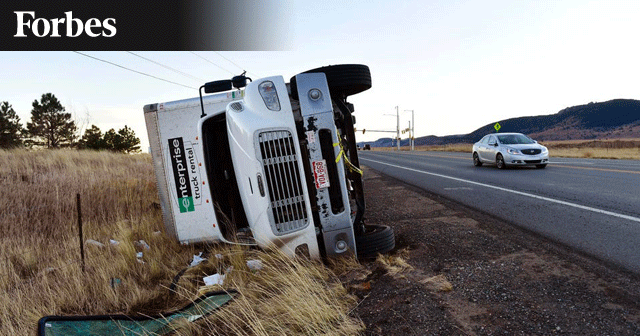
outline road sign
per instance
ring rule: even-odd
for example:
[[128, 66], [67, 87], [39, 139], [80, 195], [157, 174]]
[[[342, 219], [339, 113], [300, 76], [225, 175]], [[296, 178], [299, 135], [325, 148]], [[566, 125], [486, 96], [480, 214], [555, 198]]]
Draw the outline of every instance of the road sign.
[[497, 132], [500, 130], [501, 126], [499, 123], [496, 123], [494, 126], [494, 128], [496, 131]]

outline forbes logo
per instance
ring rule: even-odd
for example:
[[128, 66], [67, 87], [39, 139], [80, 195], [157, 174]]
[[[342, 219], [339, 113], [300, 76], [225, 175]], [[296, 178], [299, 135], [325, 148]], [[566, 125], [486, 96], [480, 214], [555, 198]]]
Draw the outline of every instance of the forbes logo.
[[97, 36], [109, 37], [116, 36], [115, 18], [107, 18], [103, 22], [93, 17], [85, 22], [77, 18], [73, 18], [71, 11], [65, 12], [65, 18], [46, 19], [40, 18], [35, 19], [35, 12], [31, 11], [15, 11], [17, 18], [17, 31], [14, 37], [27, 37], [29, 31], [34, 35], [38, 37], [61, 37], [60, 32], [60, 24], [68, 37], [77, 37], [84, 33], [91, 37], [99, 37]]

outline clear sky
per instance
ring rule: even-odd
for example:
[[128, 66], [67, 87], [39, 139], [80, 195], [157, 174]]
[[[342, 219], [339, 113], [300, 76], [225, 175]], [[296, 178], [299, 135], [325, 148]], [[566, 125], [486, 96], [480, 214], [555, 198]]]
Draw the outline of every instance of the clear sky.
[[[399, 106], [402, 128], [407, 127], [412, 113], [404, 110], [415, 110], [416, 136], [466, 134], [486, 124], [513, 117], [550, 114], [570, 106], [619, 98], [640, 99], [640, 19], [640, 1], [291, 1], [284, 6], [286, 13], [277, 28], [286, 31], [279, 51], [252, 52], [232, 51], [162, 52], [134, 52], [190, 75], [177, 73], [123, 51], [85, 53], [132, 69], [195, 88], [207, 81], [228, 78], [245, 68], [252, 78], [282, 74], [286, 80], [297, 73], [324, 65], [346, 63], [361, 63], [371, 67], [373, 88], [348, 100], [356, 105], [357, 129], [395, 130], [396, 122], [395, 107]], [[144, 150], [148, 144], [142, 109], [145, 104], [195, 97], [199, 91], [144, 76], [70, 52], [0, 52], [0, 101], [10, 101], [24, 124], [29, 120], [32, 102], [46, 92], [53, 92], [80, 124], [95, 124], [103, 130], [131, 126], [142, 141]], [[366, 132], [357, 134], [358, 140], [374, 140], [391, 134]]]

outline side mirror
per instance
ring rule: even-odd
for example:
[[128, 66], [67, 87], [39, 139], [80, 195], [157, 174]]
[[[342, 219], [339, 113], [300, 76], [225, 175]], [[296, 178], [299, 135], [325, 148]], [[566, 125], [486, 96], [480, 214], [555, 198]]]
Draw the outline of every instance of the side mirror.
[[219, 80], [217, 81], [209, 82], [203, 85], [205, 94], [206, 93], [213, 93], [227, 91], [232, 90], [232, 81], [230, 80]]
[[206, 116], [204, 109], [202, 94], [202, 89], [206, 93], [214, 93], [219, 92], [228, 91], [232, 89], [232, 80], [220, 80], [206, 83], [199, 88], [199, 91], [201, 107], [202, 112], [201, 117], [202, 118]]
[[498, 147], [498, 143], [494, 143], [493, 145], [494, 147]]

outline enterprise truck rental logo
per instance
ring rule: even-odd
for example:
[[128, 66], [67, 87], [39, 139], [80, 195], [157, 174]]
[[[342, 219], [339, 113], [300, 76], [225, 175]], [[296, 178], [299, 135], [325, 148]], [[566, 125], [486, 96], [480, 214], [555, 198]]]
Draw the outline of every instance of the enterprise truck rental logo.
[[179, 207], [181, 213], [194, 211], [194, 204], [190, 182], [184, 146], [182, 137], [180, 137], [167, 140], [169, 144], [169, 149], [173, 170]]

